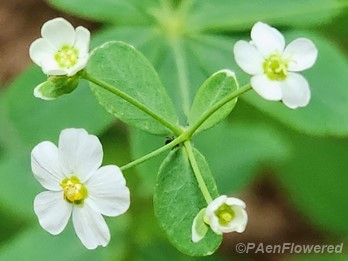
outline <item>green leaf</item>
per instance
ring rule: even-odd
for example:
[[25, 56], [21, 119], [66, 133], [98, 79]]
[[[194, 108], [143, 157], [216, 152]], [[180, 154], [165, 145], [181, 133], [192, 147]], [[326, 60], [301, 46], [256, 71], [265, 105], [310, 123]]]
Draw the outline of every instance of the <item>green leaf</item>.
[[[157, 174], [162, 162], [166, 158], [166, 153], [163, 153], [135, 167], [139, 173], [138, 177], [139, 183], [137, 187], [141, 193], [145, 197], [152, 197], [154, 190], [154, 185], [156, 182]], [[131, 154], [133, 159], [137, 159], [165, 145], [166, 138], [158, 136], [152, 135], [134, 128], [130, 128], [130, 138]]]
[[[198, 91], [195, 97], [189, 116], [189, 121], [190, 125], [195, 124], [202, 116], [202, 115], [218, 102], [229, 94], [238, 89], [238, 84], [234, 73], [228, 70], [223, 70], [214, 74], [204, 82]], [[229, 115], [233, 109], [238, 99], [235, 99], [230, 102], [226, 104], [213, 114], [198, 128], [197, 132], [207, 129], [212, 127]]]
[[138, 48], [149, 41], [150, 39], [154, 38], [157, 34], [152, 27], [142, 26], [119, 26], [111, 25], [113, 26], [108, 26], [100, 30], [93, 35], [93, 39], [92, 44], [93, 47], [98, 47], [103, 44], [110, 41], [122, 41], [132, 45]]
[[44, 260], [59, 261], [64, 260], [68, 261], [81, 260], [105, 260], [110, 254], [110, 250], [107, 248], [100, 248], [93, 251], [88, 251], [82, 244], [71, 229], [70, 229], [57, 236], [53, 236], [37, 226], [23, 232], [10, 242], [12, 243], [2, 246], [0, 256], [0, 260], [21, 260], [25, 261], [38, 260]]
[[[262, 166], [276, 166], [284, 162], [290, 154], [287, 139], [280, 133], [268, 122], [255, 122], [254, 116], [257, 111], [253, 108], [246, 108], [245, 102], [240, 101], [232, 118], [232, 122], [225, 120], [213, 128], [194, 137], [193, 141], [195, 145], [205, 156], [208, 161], [213, 174], [218, 178], [216, 180], [219, 190], [222, 194], [235, 193], [240, 191], [251, 183], [259, 171]], [[164, 145], [165, 139], [161, 137], [155, 136], [136, 130], [130, 130], [132, 158], [137, 159]], [[164, 158], [164, 153], [136, 167], [140, 173], [139, 178], [140, 181], [138, 186], [142, 188], [142, 193], [148, 195], [153, 194], [153, 187], [158, 169]], [[245, 110], [250, 110], [250, 114], [245, 115]], [[251, 114], [254, 118], [249, 118]], [[248, 121], [248, 118], [253, 120]]]
[[108, 23], [127, 24], [137, 25], [142, 24], [148, 24], [150, 21], [150, 16], [148, 16], [146, 11], [141, 9], [145, 7], [151, 9], [156, 3], [156, 1], [147, 0], [141, 1], [145, 3], [140, 3], [140, 1], [134, 0], [122, 1], [124, 0], [88, 0], [90, 1], [78, 0], [71, 1], [67, 0], [49, 0], [49, 4], [50, 3], [57, 8], [68, 13], [77, 15], [77, 16], [94, 20]]
[[92, 45], [96, 47], [105, 43], [109, 41], [120, 41], [125, 42], [132, 45], [142, 52], [152, 63], [155, 67], [162, 61], [166, 45], [166, 41], [156, 28], [151, 27], [129, 26], [110, 26], [112, 27], [107, 27], [97, 32], [93, 37]]
[[[207, 234], [199, 243], [192, 243], [192, 230], [193, 220], [201, 209], [206, 207], [206, 203], [200, 190], [185, 150], [182, 146], [181, 148], [173, 149], [162, 164], [158, 176], [154, 197], [154, 204], [155, 214], [159, 223], [166, 233], [168, 238], [175, 247], [182, 252], [194, 256], [200, 256], [209, 255], [213, 253], [221, 243], [222, 237], [209, 230]], [[218, 194], [214, 180], [211, 174], [208, 165], [203, 156], [195, 149], [194, 154], [208, 188], [213, 198], [217, 198]]]
[[348, 233], [347, 221], [348, 219], [348, 204], [347, 197], [348, 177], [347, 173], [348, 165], [348, 152], [347, 154], [348, 143], [348, 139], [328, 139], [311, 137], [288, 132], [289, 136], [292, 140], [292, 155], [291, 159], [278, 173], [278, 177], [282, 182], [291, 200], [300, 212], [316, 225], [324, 230], [333, 232], [343, 237], [347, 237]]
[[78, 127], [87, 129], [91, 133], [99, 133], [107, 128], [112, 120], [112, 117], [107, 114], [98, 104], [85, 83], [81, 83], [72, 95], [67, 95], [53, 101], [44, 101], [34, 97], [33, 92], [35, 86], [45, 81], [46, 77], [37, 66], [26, 71], [16, 80], [12, 83], [1, 98], [1, 104], [3, 107], [3, 113], [9, 129], [10, 134], [17, 143], [22, 143], [30, 147], [43, 140], [56, 140], [61, 130], [65, 128], [73, 127], [78, 128]]
[[[140, 249], [138, 250], [137, 255], [133, 260], [144, 261], [148, 260], [155, 261], [164, 261], [162, 260], [171, 261], [196, 261], [201, 259], [183, 254], [175, 249], [174, 247], [166, 242], [162, 242], [161, 240], [157, 240], [151, 243], [153, 244], [141, 245]], [[224, 256], [217, 253], [213, 255], [204, 257], [204, 261], [226, 261], [231, 260]]]
[[303, 73], [309, 83], [312, 95], [309, 105], [302, 109], [292, 110], [280, 103], [266, 101], [254, 93], [249, 93], [244, 96], [248, 102], [285, 124], [295, 129], [305, 133], [319, 135], [331, 135], [340, 136], [348, 134], [348, 115], [347, 110], [348, 90], [347, 86], [348, 80], [348, 61], [344, 54], [331, 42], [317, 34], [306, 32], [293, 32], [286, 35], [289, 40], [304, 36], [312, 40], [316, 45], [319, 52], [318, 59], [314, 67]]
[[167, 90], [171, 98], [176, 101], [181, 101], [175, 103], [176, 109], [178, 113], [181, 124], [186, 126], [187, 122], [187, 118], [194, 96], [202, 82], [208, 77], [202, 70], [195, 60], [191, 52], [187, 47], [187, 43], [186, 39], [180, 39], [173, 47], [173, 44], [164, 47], [164, 51], [160, 61], [157, 63], [158, 72], [163, 82], [165, 82]]
[[15, 153], [7, 154], [0, 162], [0, 173], [6, 174], [6, 176], [1, 183], [0, 198], [1, 206], [11, 210], [15, 214], [28, 220], [35, 220], [35, 215], [33, 211], [33, 201], [36, 195], [43, 190], [32, 173], [30, 161], [30, 152], [27, 148], [22, 151], [16, 151]]
[[[94, 50], [91, 56], [86, 69], [87, 74], [95, 78], [113, 86], [119, 90], [145, 106], [171, 124], [176, 125], [178, 120], [175, 111], [174, 106], [161, 83], [156, 71], [145, 57], [131, 46], [121, 42], [110, 42]], [[162, 135], [170, 134], [171, 132], [159, 122], [127, 101], [91, 83], [93, 91], [101, 105], [109, 112], [128, 124], [153, 134]]]
[[234, 43], [239, 39], [235, 37], [231, 37], [209, 34], [200, 34], [192, 37], [187, 43], [188, 48], [193, 55], [197, 65], [204, 71], [206, 77], [219, 70], [225, 69], [229, 69], [233, 71], [237, 74], [239, 83], [245, 82], [248, 78], [243, 75], [238, 75], [242, 72], [239, 68], [234, 61], [232, 51]]
[[239, 30], [249, 30], [256, 21], [265, 21], [273, 25], [300, 26], [307, 26], [320, 23], [328, 22], [333, 16], [337, 15], [341, 8], [347, 7], [347, 2], [338, 0], [315, 0], [299, 1], [285, 0], [281, 1], [277, 0], [258, 1], [248, 0], [237, 0], [233, 1], [229, 0], [206, 0], [204, 1], [196, 1], [190, 13], [188, 23], [192, 31], [216, 31]]

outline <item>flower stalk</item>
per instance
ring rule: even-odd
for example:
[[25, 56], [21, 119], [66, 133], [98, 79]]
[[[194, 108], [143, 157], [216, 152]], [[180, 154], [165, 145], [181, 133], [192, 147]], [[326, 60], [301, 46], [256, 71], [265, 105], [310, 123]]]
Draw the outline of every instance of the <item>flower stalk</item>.
[[212, 198], [210, 194], [206, 184], [201, 173], [200, 169], [198, 165], [195, 157], [193, 151], [192, 145], [190, 141], [185, 141], [184, 144], [190, 162], [196, 178], [200, 189], [204, 197], [207, 204], [209, 204], [212, 200]]

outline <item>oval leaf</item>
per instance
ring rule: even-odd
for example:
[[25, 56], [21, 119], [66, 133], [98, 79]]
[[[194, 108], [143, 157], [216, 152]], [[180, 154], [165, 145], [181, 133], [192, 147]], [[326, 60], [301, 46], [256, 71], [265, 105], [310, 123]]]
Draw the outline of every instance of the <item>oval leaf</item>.
[[196, 1], [189, 18], [189, 23], [192, 29], [203, 31], [224, 31], [249, 29], [256, 21], [267, 21], [273, 25], [292, 26], [309, 26], [315, 24], [329, 22], [331, 18], [338, 14], [340, 9], [348, 6], [346, 1], [332, 0], [318, 0], [296, 1], [280, 1], [276, 0], [258, 1], [246, 0], [242, 1], [220, 0], [212, 1]]
[[[121, 42], [109, 42], [100, 47], [95, 49], [90, 58], [86, 71], [91, 76], [109, 84], [131, 97], [148, 108], [155, 113], [174, 125], [177, 124], [177, 117], [175, 111], [174, 106], [161, 83], [159, 77], [150, 63], [142, 54], [131, 46]], [[91, 83], [92, 90], [100, 103], [106, 110], [128, 124], [135, 127], [150, 133], [160, 135], [167, 135], [171, 133], [169, 130], [156, 120], [125, 100]]]
[[[194, 100], [189, 116], [189, 121], [190, 125], [194, 124], [201, 118], [204, 113], [210, 109], [213, 105], [221, 100], [229, 94], [238, 89], [238, 84], [235, 75], [232, 71], [228, 70], [221, 70], [213, 75], [204, 82], [198, 91]], [[226, 104], [213, 114], [205, 121], [197, 131], [198, 132], [212, 127], [225, 118], [233, 109], [237, 101], [237, 98]]]
[[[284, 166], [278, 174], [278, 178], [282, 181], [283, 186], [293, 204], [299, 212], [324, 231], [329, 231], [343, 237], [348, 236], [348, 228], [347, 224], [348, 216], [348, 206], [347, 197], [348, 177], [347, 173], [348, 163], [348, 155], [347, 151], [348, 145], [348, 141], [343, 139], [323, 138], [317, 138], [298, 135], [293, 132], [287, 132], [290, 138], [293, 151], [291, 160]], [[285, 129], [282, 133], [286, 133]]]
[[[87, 261], [102, 260], [106, 260], [106, 256], [111, 256], [112, 248], [98, 248], [93, 251], [89, 251], [80, 243], [72, 229], [69, 229], [58, 236], [54, 237], [47, 233], [38, 225], [32, 226], [30, 228], [23, 231], [11, 240], [11, 243], [6, 245], [2, 250], [0, 254], [0, 260], [48, 260], [52, 261], [71, 260], [82, 260]], [[61, 253], [53, 254], [58, 248], [73, 249], [73, 251], [62, 251]], [[115, 252], [122, 252], [120, 246]], [[115, 233], [113, 237], [119, 235]], [[116, 255], [112, 258], [116, 259]]]
[[[120, 0], [91, 0], [87, 1], [81, 0], [76, 0], [72, 1], [68, 0], [49, 0], [49, 3], [55, 7], [70, 14], [74, 14], [80, 17], [86, 18], [90, 20], [104, 22], [108, 23], [123, 24], [128, 24], [137, 25], [148, 24], [150, 20], [148, 15], [146, 14], [146, 10], [142, 10], [144, 5], [140, 3], [136, 0], [130, 0], [126, 1]], [[153, 5], [150, 0], [143, 0], [147, 5], [150, 9]]]
[[[203, 207], [204, 209], [207, 205], [199, 188], [187, 155], [185, 149], [182, 147], [172, 151], [163, 162], [160, 168], [154, 195], [154, 210], [159, 223], [166, 233], [170, 241], [177, 249], [186, 254], [194, 256], [199, 256], [210, 255], [217, 249], [221, 242], [222, 237], [213, 233], [210, 229], [202, 240], [197, 243], [192, 242], [192, 227], [194, 219]], [[203, 156], [195, 149], [194, 154], [208, 188], [213, 198], [217, 197], [218, 194], [214, 179], [211, 175], [208, 165]]]

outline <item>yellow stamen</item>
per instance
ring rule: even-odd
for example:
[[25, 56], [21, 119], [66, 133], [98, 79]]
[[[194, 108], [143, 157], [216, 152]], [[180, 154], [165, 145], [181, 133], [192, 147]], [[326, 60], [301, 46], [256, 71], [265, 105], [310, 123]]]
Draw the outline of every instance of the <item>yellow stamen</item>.
[[280, 54], [274, 53], [276, 54], [271, 54], [263, 63], [263, 68], [264, 72], [268, 77], [269, 79], [278, 81], [283, 80], [287, 77], [288, 63], [289, 62], [287, 59], [283, 59], [283, 58]]
[[88, 193], [87, 188], [80, 181], [78, 177], [74, 176], [73, 176], [69, 178], [65, 178], [60, 184], [60, 185], [63, 189], [64, 193], [64, 198], [70, 203], [79, 204], [83, 204], [85, 198], [87, 197]]
[[228, 205], [224, 203], [215, 211], [215, 213], [219, 220], [220, 225], [225, 226], [227, 226], [229, 222], [231, 222], [235, 217], [235, 213], [231, 207], [231, 206]]
[[78, 58], [79, 53], [77, 49], [73, 47], [67, 45], [63, 45], [54, 56], [55, 59], [58, 64], [61, 68], [69, 68], [73, 66], [77, 63], [79, 56]]

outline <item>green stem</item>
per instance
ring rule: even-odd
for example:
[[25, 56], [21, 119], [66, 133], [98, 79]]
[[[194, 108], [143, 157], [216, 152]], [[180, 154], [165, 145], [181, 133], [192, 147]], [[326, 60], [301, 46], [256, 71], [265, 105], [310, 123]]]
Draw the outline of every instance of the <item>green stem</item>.
[[178, 74], [179, 87], [181, 99], [182, 99], [183, 112], [185, 116], [187, 116], [189, 112], [190, 108], [190, 97], [189, 88], [187, 80], [187, 74], [185, 57], [183, 51], [183, 49], [181, 45], [180, 39], [176, 38], [171, 41], [171, 45], [174, 51], [176, 66]]
[[[217, 103], [209, 110], [205, 112], [200, 120], [185, 131], [180, 130], [181, 134], [175, 139], [171, 142], [160, 148], [144, 156], [125, 165], [121, 167], [121, 170], [126, 170], [133, 167], [138, 165], [156, 156], [165, 151], [170, 149], [179, 144], [185, 141], [191, 143], [188, 141], [194, 133], [204, 122], [208, 118], [221, 107], [230, 101], [234, 99], [243, 93], [251, 89], [250, 85], [247, 84], [224, 98], [224, 99]], [[197, 167], [192, 167], [197, 170], [198, 166], [194, 158], [190, 157], [194, 160], [190, 160], [192, 165]], [[191, 147], [191, 144], [185, 146]], [[198, 170], [199, 175], [200, 175], [199, 168]]]
[[246, 84], [221, 100], [213, 105], [210, 109], [204, 112], [202, 116], [196, 123], [189, 127], [185, 133], [189, 137], [191, 137], [200, 126], [214, 113], [227, 103], [231, 101], [247, 91], [251, 90], [251, 86], [250, 84]]
[[207, 204], [209, 204], [212, 200], [212, 198], [207, 187], [205, 182], [203, 178], [200, 170], [193, 152], [193, 150], [190, 140], [189, 142], [188, 140], [184, 142], [184, 145], [186, 149], [189, 159], [190, 162], [196, 178], [200, 189], [204, 197]]
[[125, 165], [119, 168], [123, 171], [138, 165], [164, 152], [165, 151], [170, 149], [181, 143], [187, 139], [185, 134], [181, 134], [181, 135], [169, 143], [162, 147], [144, 156]]
[[181, 133], [182, 135], [182, 130], [177, 126], [173, 125], [165, 119], [160, 116], [154, 112], [146, 106], [127, 94], [107, 83], [103, 81], [97, 79], [90, 75], [86, 72], [84, 72], [81, 76], [85, 79], [114, 94], [125, 100], [136, 107], [150, 116], [159, 122], [170, 130], [178, 137]]

